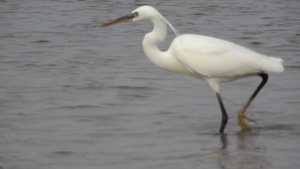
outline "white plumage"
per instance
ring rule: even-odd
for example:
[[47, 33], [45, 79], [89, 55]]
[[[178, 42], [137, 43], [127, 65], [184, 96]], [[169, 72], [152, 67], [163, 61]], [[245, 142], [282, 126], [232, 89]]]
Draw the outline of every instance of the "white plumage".
[[257, 94], [267, 81], [268, 77], [267, 72], [282, 72], [284, 69], [282, 65], [283, 60], [279, 58], [271, 57], [263, 55], [244, 47], [228, 41], [212, 37], [192, 34], [188, 34], [178, 35], [172, 42], [168, 50], [164, 51], [160, 50], [157, 45], [164, 40], [167, 34], [167, 23], [177, 35], [178, 34], [176, 29], [154, 8], [150, 6], [143, 6], [136, 9], [130, 14], [107, 23], [100, 25], [102, 27], [125, 21], [135, 21], [148, 20], [152, 22], [154, 26], [153, 30], [145, 35], [143, 42], [143, 49], [148, 58], [157, 66], [167, 70], [201, 79], [207, 81], [216, 94], [222, 111], [222, 120], [220, 130], [220, 134], [224, 131], [227, 121], [227, 114], [221, 98], [219, 87], [219, 83], [226, 82], [250, 76], [258, 75], [262, 77], [263, 80], [254, 93], [239, 113], [239, 123], [243, 129], [249, 129], [250, 127], [243, 121], [245, 120], [254, 121], [243, 115], [246, 109]]

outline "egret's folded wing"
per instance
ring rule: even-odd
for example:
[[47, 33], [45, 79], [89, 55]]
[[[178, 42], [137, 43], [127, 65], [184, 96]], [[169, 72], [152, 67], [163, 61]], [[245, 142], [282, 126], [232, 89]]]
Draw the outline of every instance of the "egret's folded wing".
[[[233, 78], [239, 76], [245, 76], [249, 74], [254, 74], [261, 71], [259, 64], [259, 60], [254, 60], [257, 59], [256, 55], [261, 55], [250, 50], [230, 42], [214, 38], [202, 36], [192, 35], [186, 35], [186, 37], [181, 37], [182, 39], [177, 42], [175, 42], [176, 46], [176, 57], [188, 70], [201, 75], [209, 77], [221, 78]], [[180, 43], [182, 47], [180, 49]], [[181, 44], [184, 43], [184, 45]]]

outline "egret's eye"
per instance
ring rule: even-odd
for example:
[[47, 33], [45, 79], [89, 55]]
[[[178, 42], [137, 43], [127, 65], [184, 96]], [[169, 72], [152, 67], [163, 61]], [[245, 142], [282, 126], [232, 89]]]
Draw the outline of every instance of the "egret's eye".
[[134, 18], [136, 18], [140, 15], [139, 14], [138, 12], [134, 12]]

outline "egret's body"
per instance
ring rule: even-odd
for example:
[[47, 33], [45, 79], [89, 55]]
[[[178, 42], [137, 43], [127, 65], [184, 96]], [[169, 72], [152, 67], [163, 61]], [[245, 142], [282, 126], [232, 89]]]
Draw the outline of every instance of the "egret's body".
[[267, 72], [282, 72], [284, 69], [282, 65], [282, 60], [278, 58], [266, 56], [231, 42], [211, 37], [191, 34], [185, 34], [177, 36], [172, 42], [168, 50], [164, 51], [160, 50], [157, 45], [165, 39], [167, 32], [167, 23], [173, 28], [163, 16], [155, 9], [149, 6], [142, 6], [133, 11], [131, 14], [126, 16], [102, 25], [102, 27], [128, 20], [136, 21], [143, 20], [150, 20], [154, 26], [153, 30], [145, 35], [143, 42], [143, 49], [148, 58], [157, 66], [167, 70], [201, 79], [207, 81], [216, 94], [222, 111], [222, 120], [220, 130], [220, 134], [224, 131], [227, 121], [227, 114], [220, 95], [219, 83], [226, 82], [250, 76], [258, 75], [262, 77], [263, 80], [254, 93], [239, 113], [239, 123], [243, 129], [248, 129], [251, 127], [246, 124], [244, 120], [254, 121], [244, 115], [245, 111], [251, 102], [266, 82], [268, 77]]

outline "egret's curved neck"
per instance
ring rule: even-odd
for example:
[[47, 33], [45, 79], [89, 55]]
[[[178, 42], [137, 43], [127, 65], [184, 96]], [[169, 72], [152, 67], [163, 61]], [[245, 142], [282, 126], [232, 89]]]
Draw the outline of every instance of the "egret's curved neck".
[[165, 38], [167, 34], [167, 26], [165, 22], [162, 17], [154, 17], [156, 18], [152, 18], [151, 21], [152, 22], [154, 26], [153, 30], [149, 33], [145, 35], [143, 42], [143, 48], [145, 53], [149, 59], [150, 60], [156, 65], [160, 67], [168, 70], [168, 61], [170, 58], [167, 51], [162, 51], [157, 47], [158, 43], [163, 41]]

